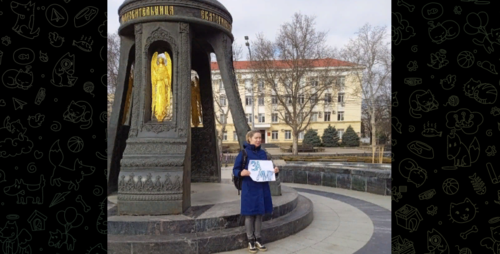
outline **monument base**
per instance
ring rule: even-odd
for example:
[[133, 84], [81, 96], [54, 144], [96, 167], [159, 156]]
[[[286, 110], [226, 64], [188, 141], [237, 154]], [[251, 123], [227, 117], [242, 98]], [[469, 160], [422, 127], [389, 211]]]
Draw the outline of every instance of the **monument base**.
[[[108, 252], [117, 254], [124, 253], [130, 254], [139, 253], [163, 253], [167, 250], [175, 249], [179, 253], [213, 253], [239, 249], [247, 247], [247, 243], [243, 217], [240, 214], [241, 201], [232, 184], [194, 183], [190, 185], [193, 191], [191, 200], [192, 206], [182, 214], [176, 215], [148, 216], [117, 216], [116, 204], [108, 206]], [[283, 192], [281, 196], [273, 197], [273, 213], [264, 215], [262, 229], [262, 238], [268, 243], [290, 236], [307, 227], [313, 221], [313, 206], [310, 200], [300, 195], [292, 188], [283, 187]], [[120, 200], [119, 207], [123, 204]]]
[[173, 215], [182, 213], [182, 200], [174, 201], [153, 201], [155, 202], [147, 201], [132, 201], [134, 202], [120, 200], [120, 205], [118, 208], [118, 213], [124, 215], [162, 215], [166, 213], [165, 211], [169, 211], [169, 214], [173, 214]]

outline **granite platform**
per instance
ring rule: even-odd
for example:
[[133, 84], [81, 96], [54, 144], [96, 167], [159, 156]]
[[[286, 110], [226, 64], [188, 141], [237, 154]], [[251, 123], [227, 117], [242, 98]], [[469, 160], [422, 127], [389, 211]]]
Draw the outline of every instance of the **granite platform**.
[[[116, 216], [116, 204], [108, 205], [108, 253], [122, 254], [149, 253], [212, 253], [245, 248], [247, 243], [243, 219], [239, 216], [240, 208], [240, 199], [234, 186], [230, 184], [192, 183], [192, 207], [180, 215], [156, 216]], [[273, 213], [263, 217], [262, 237], [268, 242], [275, 241], [296, 233], [309, 225], [313, 219], [313, 206], [310, 200], [298, 194], [294, 189], [282, 186], [282, 196], [273, 196]], [[112, 195], [108, 200], [117, 201]]]

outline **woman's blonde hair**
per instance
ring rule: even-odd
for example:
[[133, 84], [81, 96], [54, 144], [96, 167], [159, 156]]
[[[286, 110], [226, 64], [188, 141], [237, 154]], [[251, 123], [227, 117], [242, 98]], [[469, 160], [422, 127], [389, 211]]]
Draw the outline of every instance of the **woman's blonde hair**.
[[250, 139], [257, 133], [261, 134], [259, 130], [252, 130], [248, 132], [247, 132], [246, 136], [246, 140], [249, 144], [250, 143]]

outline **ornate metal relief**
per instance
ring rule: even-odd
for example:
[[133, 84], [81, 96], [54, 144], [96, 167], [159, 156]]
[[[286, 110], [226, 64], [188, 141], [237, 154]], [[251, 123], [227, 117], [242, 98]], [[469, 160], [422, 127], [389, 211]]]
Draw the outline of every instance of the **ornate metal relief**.
[[179, 23], [179, 27], [180, 33], [188, 33], [189, 31], [189, 24], [187, 23], [181, 23], [183, 22]]
[[122, 194], [118, 195], [118, 200], [121, 201], [171, 201], [182, 200], [182, 194], [178, 194], [158, 195], [129, 195], [125, 194], [121, 195]]
[[151, 157], [140, 157], [124, 156], [121, 161], [121, 167], [156, 167], [179, 166], [183, 166], [184, 162], [184, 157], [180, 158], [174, 157], [176, 158], [168, 157], [161, 157], [157, 156]]
[[175, 126], [171, 124], [167, 123], [146, 123], [142, 126], [141, 130], [146, 129], [147, 131], [157, 133], [169, 131], [176, 128], [175, 127]]
[[179, 60], [180, 68], [177, 70], [181, 72], [179, 83], [182, 84], [186, 82], [185, 86], [178, 86], [182, 88], [181, 95], [183, 99], [179, 104], [181, 105], [180, 112], [180, 117], [182, 117], [181, 123], [184, 123], [178, 127], [179, 136], [183, 137], [187, 137], [187, 132], [190, 128], [190, 100], [191, 96], [190, 89], [191, 71], [190, 60], [191, 55], [189, 49], [190, 51], [189, 38], [189, 24], [180, 22], [179, 25], [179, 30], [181, 34], [181, 55], [184, 59], [180, 62]]
[[176, 154], [180, 153], [184, 154], [186, 149], [186, 145], [175, 145], [167, 143], [155, 143], [149, 142], [151, 143], [129, 143], [128, 142], [126, 150], [127, 149], [126, 153], [129, 154]]
[[[134, 77], [137, 77], [134, 81], [132, 96], [132, 102], [133, 100], [132, 107], [131, 128], [129, 132], [129, 137], [137, 137], [138, 131], [138, 123], [137, 122], [139, 118], [139, 111], [140, 93], [141, 87], [140, 77], [141, 77], [139, 68], [135, 68], [134, 73]], [[135, 24], [135, 52], [136, 56], [135, 63], [136, 66], [142, 66], [140, 56], [141, 48], [142, 44], [141, 42], [142, 32], [142, 24]]]
[[135, 139], [127, 140], [127, 144], [140, 144], [147, 143], [151, 144], [158, 143], [179, 144], [185, 144], [187, 141], [188, 140], [184, 138], [178, 139], [173, 139], [155, 138], [139, 138]]
[[151, 173], [149, 173], [145, 176], [141, 175], [135, 176], [133, 172], [128, 175], [129, 176], [121, 175], [118, 185], [119, 192], [127, 194], [135, 194], [158, 193], [173, 194], [182, 193], [182, 185], [181, 176], [177, 174], [177, 175], [172, 176], [168, 173], [165, 173], [162, 178], [162, 175], [157, 175], [153, 178]]

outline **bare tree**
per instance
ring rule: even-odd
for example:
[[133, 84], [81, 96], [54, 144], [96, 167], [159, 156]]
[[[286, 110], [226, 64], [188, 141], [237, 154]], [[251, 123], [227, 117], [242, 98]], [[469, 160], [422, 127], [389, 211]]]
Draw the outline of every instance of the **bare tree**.
[[379, 130], [379, 134], [386, 142], [390, 141], [392, 136], [391, 127], [392, 129], [391, 123], [392, 101], [392, 95], [390, 86], [385, 86], [382, 90], [381, 94], [378, 98], [378, 102], [377, 102], [380, 114], [379, 120], [377, 124], [377, 130]]
[[391, 137], [391, 94], [390, 87], [385, 87], [380, 95], [376, 97], [375, 102], [371, 107], [375, 107], [375, 118], [377, 134], [372, 132], [371, 123], [371, 108], [365, 103], [363, 103], [362, 108], [362, 123], [366, 132], [368, 133], [368, 137], [372, 138], [377, 139], [381, 138], [386, 141], [390, 141]]
[[[266, 39], [262, 34], [258, 34], [256, 41], [252, 43], [254, 50], [251, 67], [254, 72], [255, 82], [264, 82], [264, 92], [271, 106], [271, 112], [278, 115], [278, 119], [290, 126], [293, 143], [292, 150], [293, 154], [298, 155], [298, 136], [300, 132], [304, 132], [318, 115], [316, 111], [323, 109], [333, 102], [330, 98], [336, 98], [336, 93], [341, 89], [341, 82], [337, 79], [340, 72], [352, 69], [353, 65], [349, 63], [333, 59], [333, 50], [326, 45], [326, 32], [315, 31], [315, 17], [294, 13], [291, 21], [282, 25], [274, 42]], [[262, 94], [262, 86], [253, 86], [248, 89], [258, 89], [257, 94]], [[325, 97], [327, 93], [329, 98]]]
[[386, 27], [373, 27], [366, 23], [364, 26], [360, 28], [355, 39], [351, 39], [347, 45], [338, 53], [338, 57], [343, 60], [365, 67], [364, 71], [355, 73], [354, 78], [358, 80], [361, 85], [360, 89], [362, 98], [367, 108], [366, 112], [368, 115], [370, 122], [369, 128], [374, 137], [371, 138], [372, 147], [376, 146], [377, 121], [380, 117], [377, 118], [377, 107], [379, 99], [385, 89], [390, 89], [391, 73], [391, 56], [389, 47], [390, 43], [387, 37]]
[[111, 114], [112, 106], [114, 99], [114, 93], [116, 89], [117, 83], [119, 63], [120, 49], [120, 38], [116, 33], [112, 34], [108, 33], [107, 38], [107, 81], [108, 103], [108, 109], [107, 107], [108, 115], [108, 125], [109, 123], [110, 116]]

